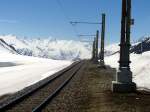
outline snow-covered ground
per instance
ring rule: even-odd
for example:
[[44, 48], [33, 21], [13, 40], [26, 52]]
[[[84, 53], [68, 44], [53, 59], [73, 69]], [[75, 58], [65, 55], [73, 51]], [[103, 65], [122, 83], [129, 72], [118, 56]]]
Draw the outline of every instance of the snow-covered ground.
[[[147, 88], [145, 89], [150, 89], [150, 51], [146, 52], [142, 53], [144, 54], [133, 54], [132, 52], [131, 57], [131, 62], [132, 60], [131, 66], [131, 70], [133, 73], [133, 80], [137, 85], [138, 88], [142, 89]], [[112, 66], [110, 67], [117, 68], [117, 70], [119, 66], [118, 62], [119, 58], [119, 53], [118, 53], [114, 54], [115, 55], [105, 57], [105, 62], [106, 64]]]
[[[63, 61], [64, 59], [67, 60], [72, 60], [80, 58], [81, 59], [86, 59], [91, 57], [91, 45], [88, 43], [73, 41], [50, 39], [29, 39], [31, 40], [25, 39], [19, 39], [15, 36], [11, 35], [8, 35], [4, 36], [0, 36], [0, 38], [4, 40], [7, 44], [3, 43], [0, 39], [0, 95], [2, 95], [18, 91], [41, 80], [70, 65], [73, 61]], [[141, 54], [136, 54], [132, 53], [131, 56], [131, 69], [133, 73], [133, 80], [137, 85], [139, 87], [150, 89], [150, 51], [148, 51]], [[105, 63], [110, 66], [114, 68], [118, 68], [119, 52], [119, 48], [118, 43], [107, 46], [105, 49]], [[16, 55], [19, 54], [10, 47], [13, 46], [17, 50], [21, 50], [22, 55]], [[32, 56], [38, 56], [36, 57], [22, 56], [25, 55], [30, 55], [30, 52]], [[39, 57], [45, 57], [43, 58], [37, 58]], [[54, 59], [60, 59], [58, 60], [52, 60]], [[46, 58], [50, 58], [51, 59], [46, 59]]]
[[18, 91], [39, 81], [47, 77], [64, 68], [68, 66], [73, 62], [71, 61], [60, 61], [55, 60], [38, 58], [26, 56], [19, 55], [13, 54], [6, 52], [0, 52], [0, 66], [1, 64], [0, 73], [0, 95], [3, 95], [8, 93], [12, 93]]

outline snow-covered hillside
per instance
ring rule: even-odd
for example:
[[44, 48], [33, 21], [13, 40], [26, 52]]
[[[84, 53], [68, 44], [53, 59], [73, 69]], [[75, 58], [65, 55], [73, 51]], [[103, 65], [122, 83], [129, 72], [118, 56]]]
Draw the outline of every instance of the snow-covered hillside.
[[146, 37], [141, 39], [140, 40], [132, 45], [131, 49], [131, 53], [141, 54], [142, 53], [148, 51], [150, 51], [150, 37]]
[[1, 40], [2, 39], [10, 45], [14, 47], [18, 53], [24, 55], [40, 57], [53, 59], [60, 60], [67, 60], [84, 59], [91, 58], [91, 45], [89, 43], [77, 41], [69, 40], [58, 40], [50, 38], [44, 39], [29, 39], [17, 38], [16, 36], [12, 35], [3, 35], [5, 36], [0, 36]]
[[5, 52], [10, 53], [17, 54], [17, 53], [13, 46], [7, 44], [4, 40], [0, 38], [0, 52]]
[[27, 56], [18, 55], [10, 53], [3, 51], [4, 52], [0, 52], [0, 86], [0, 96], [6, 94], [12, 93], [20, 90], [37, 82], [47, 77], [64, 68], [68, 66], [73, 62], [71, 61], [55, 60], [49, 59], [39, 58]]
[[119, 43], [114, 43], [116, 44], [111, 44], [105, 47], [105, 56], [109, 56], [114, 55], [114, 54], [119, 52], [120, 50]]

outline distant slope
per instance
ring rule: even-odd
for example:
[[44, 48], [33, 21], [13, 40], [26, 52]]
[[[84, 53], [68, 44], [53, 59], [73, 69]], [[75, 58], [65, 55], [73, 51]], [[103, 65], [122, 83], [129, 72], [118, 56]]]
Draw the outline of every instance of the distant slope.
[[54, 59], [59, 60], [68, 60], [83, 59], [87, 59], [91, 58], [91, 45], [89, 43], [85, 42], [76, 41], [70, 40], [58, 40], [50, 38], [44, 39], [25, 39], [17, 38], [16, 36], [12, 35], [7, 35], [3, 36], [0, 36], [1, 39], [5, 40], [8, 44], [9, 45], [13, 46], [19, 54], [24, 55], [39, 57]]
[[[92, 50], [91, 46], [93, 46], [87, 42], [83, 42], [70, 40], [59, 40], [52, 38], [36, 38], [32, 39], [26, 38], [17, 38], [16, 36], [12, 35], [3, 35], [5, 36], [0, 36], [1, 46], [2, 46], [10, 52], [14, 52], [13, 53], [16, 51], [19, 54], [23, 55], [32, 56], [38, 57], [47, 58], [58, 60], [70, 60], [83, 59], [87, 59], [91, 58], [91, 54]], [[142, 52], [150, 51], [150, 37], [146, 38], [145, 38], [137, 42], [132, 44], [131, 49], [130, 48], [131, 53], [135, 53], [139, 54]], [[114, 55], [120, 52], [119, 42], [108, 46], [105, 46], [105, 56], [109, 56]]]
[[5, 52], [10, 53], [17, 54], [17, 53], [16, 49], [12, 46], [7, 44], [4, 40], [0, 38], [0, 52]]
[[109, 56], [113, 55], [117, 53], [119, 53], [120, 47], [119, 48], [119, 43], [113, 43], [115, 44], [111, 44], [105, 47], [105, 56]]
[[[150, 51], [150, 37], [145, 37], [147, 38], [144, 38], [134, 43], [132, 43], [130, 51], [130, 53], [140, 54], [145, 52]], [[120, 52], [120, 48], [119, 44], [114, 43], [116, 44], [112, 44], [108, 46], [106, 46], [105, 51], [105, 56], [110, 56]]]
[[150, 37], [145, 37], [147, 38], [142, 38], [144, 39], [140, 40], [131, 47], [131, 53], [141, 54], [142, 53], [148, 51], [150, 51]]

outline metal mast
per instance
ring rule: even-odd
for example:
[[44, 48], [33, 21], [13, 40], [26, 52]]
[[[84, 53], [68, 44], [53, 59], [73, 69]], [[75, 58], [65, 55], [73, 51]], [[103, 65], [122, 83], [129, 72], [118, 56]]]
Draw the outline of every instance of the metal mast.
[[122, 0], [122, 12], [121, 29], [121, 33], [120, 50], [120, 55], [119, 66], [119, 70], [117, 72], [116, 77], [116, 81], [113, 81], [112, 84], [112, 91], [115, 92], [132, 92], [136, 90], [136, 84], [132, 82], [132, 72], [130, 70], [130, 66], [129, 66], [131, 62], [130, 59], [130, 45], [131, 47], [130, 42], [130, 38], [131, 22], [132, 24], [131, 17], [131, 0]]
[[96, 54], [95, 61], [96, 62], [98, 62], [98, 45], [99, 35], [99, 31], [97, 29], [96, 34], [96, 51], [95, 56]]
[[103, 12], [102, 17], [102, 22], [101, 35], [101, 44], [99, 57], [100, 59], [100, 65], [103, 66], [104, 66], [104, 46], [105, 32], [105, 14]]

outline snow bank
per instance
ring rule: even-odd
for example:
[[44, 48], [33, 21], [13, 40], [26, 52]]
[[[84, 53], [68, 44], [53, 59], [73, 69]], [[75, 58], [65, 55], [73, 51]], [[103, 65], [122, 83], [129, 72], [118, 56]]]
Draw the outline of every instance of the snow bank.
[[[1, 67], [3, 63], [5, 66], [0, 68], [0, 95], [2, 95], [15, 92], [20, 90], [37, 82], [55, 73], [68, 66], [73, 62], [71, 61], [59, 61], [55, 60], [38, 58], [26, 56], [17, 55], [4, 52], [0, 54], [0, 61]], [[12, 65], [13, 63], [13, 67]], [[7, 68], [6, 66], [7, 64]]]
[[[145, 88], [150, 89], [150, 50], [149, 52], [145, 52], [141, 55], [142, 54], [131, 54], [131, 61], [132, 61], [131, 65], [131, 69], [133, 73], [133, 80], [137, 85], [140, 88]], [[119, 53], [116, 54], [111, 56], [105, 57], [105, 62], [108, 66], [109, 65], [114, 68], [118, 68], [119, 64], [118, 63], [119, 57]]]

